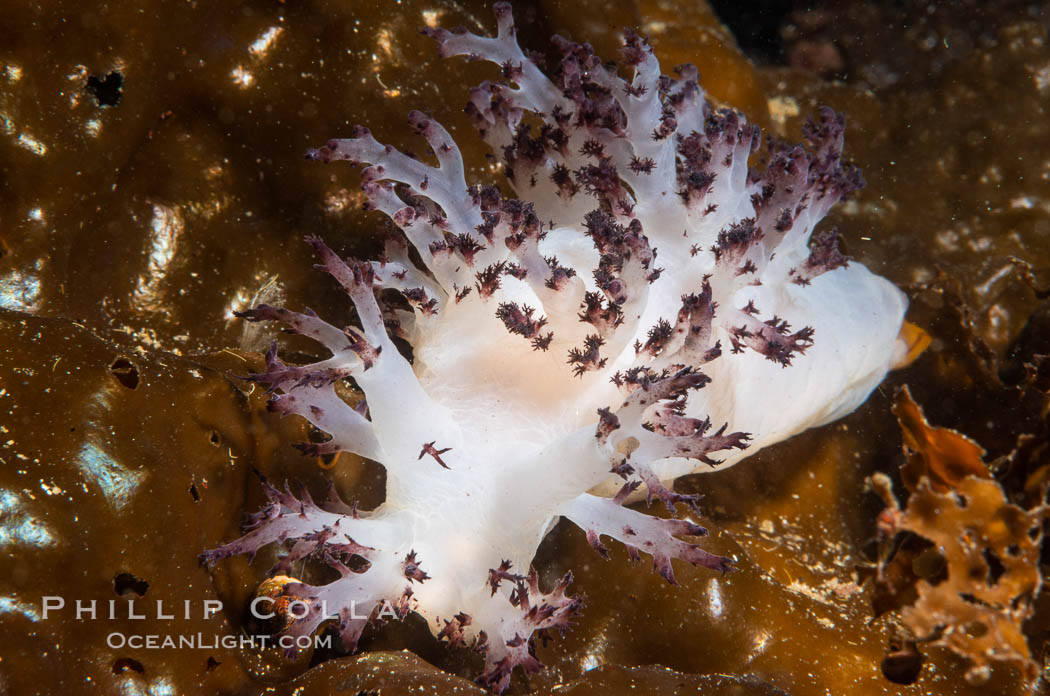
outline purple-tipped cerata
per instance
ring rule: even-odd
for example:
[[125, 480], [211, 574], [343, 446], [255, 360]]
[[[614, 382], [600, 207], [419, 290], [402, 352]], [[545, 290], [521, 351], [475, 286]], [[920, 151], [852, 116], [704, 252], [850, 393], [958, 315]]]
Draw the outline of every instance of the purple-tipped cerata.
[[[375, 619], [384, 605], [421, 614], [439, 638], [485, 652], [484, 684], [501, 692], [517, 665], [529, 673], [541, 667], [531, 652], [534, 636], [568, 627], [581, 602], [567, 594], [569, 577], [544, 593], [530, 565], [540, 540], [560, 516], [576, 522], [599, 553], [605, 536], [625, 544], [634, 558], [644, 553], [671, 583], [674, 558], [725, 573], [733, 563], [693, 543], [706, 530], [683, 518], [661, 519], [624, 505], [643, 493], [672, 509], [697, 505], [696, 497], [674, 493], [669, 482], [688, 472], [726, 467], [764, 446], [849, 413], [877, 386], [894, 358], [906, 301], [899, 289], [840, 254], [834, 232], [812, 233], [832, 204], [862, 184], [858, 172], [841, 162], [843, 118], [825, 108], [807, 130], [808, 148], [769, 143], [760, 170], [748, 166], [762, 139], [737, 111], [715, 109], [706, 101], [691, 65], [664, 77], [646, 40], [628, 31], [623, 55], [629, 80], [592, 54], [590, 47], [555, 38], [562, 61], [550, 79], [519, 49], [509, 6], [498, 4], [496, 38], [429, 29], [443, 56], [464, 55], [501, 64], [507, 84], [484, 83], [472, 90], [468, 110], [521, 200], [466, 183], [460, 151], [442, 126], [417, 111], [409, 121], [433, 149], [434, 166], [379, 143], [363, 127], [308, 154], [311, 159], [360, 165], [367, 205], [388, 215], [404, 234], [388, 242], [382, 261], [344, 259], [313, 237], [320, 267], [342, 285], [355, 307], [360, 326], [338, 328], [313, 315], [261, 305], [241, 315], [248, 321], [275, 320], [323, 345], [332, 356], [310, 366], [287, 365], [271, 350], [265, 372], [251, 378], [270, 387], [274, 410], [301, 416], [331, 436], [329, 441], [305, 446], [313, 453], [353, 452], [386, 467], [386, 502], [361, 514], [334, 496], [322, 503], [268, 486], [269, 507], [254, 517], [245, 537], [204, 554], [209, 563], [278, 542], [289, 548], [276, 571], [308, 557], [326, 563], [340, 576], [328, 585], [287, 587], [312, 608], [285, 630], [303, 636], [334, 620], [347, 648], [353, 649], [370, 613]], [[366, 397], [355, 409], [337, 397], [334, 383], [351, 377]], [[388, 305], [376, 299], [378, 289], [397, 290], [406, 301]], [[402, 356], [388, 331], [412, 344], [412, 361]]]

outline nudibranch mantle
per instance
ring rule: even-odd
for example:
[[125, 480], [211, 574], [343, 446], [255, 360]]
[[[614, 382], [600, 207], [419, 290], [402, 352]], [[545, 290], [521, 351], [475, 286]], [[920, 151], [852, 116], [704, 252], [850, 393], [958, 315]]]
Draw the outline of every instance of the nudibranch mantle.
[[[603, 536], [623, 542], [633, 558], [645, 553], [671, 583], [673, 558], [725, 572], [733, 563], [684, 538], [707, 533], [685, 518], [661, 519], [623, 505], [643, 490], [673, 511], [697, 500], [674, 492], [668, 483], [688, 472], [725, 468], [758, 449], [849, 413], [864, 401], [905, 349], [898, 340], [907, 299], [894, 285], [841, 254], [834, 231], [813, 233], [831, 205], [863, 184], [856, 170], [841, 161], [844, 119], [827, 108], [806, 129], [809, 148], [766, 142], [761, 169], [748, 166], [762, 145], [758, 129], [733, 110], [716, 110], [706, 101], [693, 66], [680, 66], [676, 80], [662, 75], [648, 42], [628, 30], [619, 71], [595, 57], [589, 47], [554, 37], [561, 59], [552, 82], [518, 46], [509, 5], [497, 4], [498, 35], [492, 38], [428, 28], [444, 56], [465, 55], [498, 63], [508, 84], [484, 83], [472, 90], [468, 111], [521, 199], [506, 198], [495, 188], [468, 187], [460, 152], [445, 129], [419, 111], [409, 121], [433, 149], [436, 167], [377, 142], [365, 128], [308, 154], [311, 159], [361, 164], [367, 205], [388, 215], [401, 230], [378, 261], [345, 260], [311, 237], [321, 263], [352, 299], [361, 326], [338, 328], [314, 315], [263, 305], [242, 314], [250, 321], [276, 320], [324, 345], [332, 357], [304, 366], [287, 365], [270, 350], [265, 373], [250, 378], [269, 386], [275, 411], [303, 416], [331, 439], [300, 447], [311, 453], [352, 452], [383, 464], [387, 474], [386, 501], [373, 511], [359, 511], [332, 493], [324, 503], [266, 485], [271, 504], [252, 519], [245, 537], [203, 554], [208, 563], [275, 543], [292, 542], [273, 574], [307, 557], [324, 561], [340, 576], [324, 586], [292, 582], [284, 590], [311, 607], [285, 631], [306, 636], [333, 617], [345, 647], [353, 651], [368, 620], [384, 608], [421, 614], [439, 638], [485, 652], [484, 685], [501, 692], [517, 665], [534, 672], [533, 636], [566, 628], [580, 601], [567, 593], [570, 576], [545, 593], [530, 565], [541, 539], [560, 516], [575, 522], [604, 556]], [[351, 378], [366, 398], [354, 408], [338, 398], [334, 383]], [[411, 345], [411, 360], [398, 351], [395, 335]]]

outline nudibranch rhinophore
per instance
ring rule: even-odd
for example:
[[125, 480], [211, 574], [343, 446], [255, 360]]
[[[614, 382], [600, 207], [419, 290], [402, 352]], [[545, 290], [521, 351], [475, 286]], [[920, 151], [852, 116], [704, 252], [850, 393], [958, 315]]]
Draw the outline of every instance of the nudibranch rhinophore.
[[[561, 61], [551, 79], [518, 47], [510, 6], [498, 3], [496, 38], [431, 28], [443, 56], [464, 55], [500, 64], [506, 84], [484, 83], [472, 90], [468, 112], [502, 164], [518, 199], [466, 183], [461, 153], [444, 128], [418, 111], [409, 120], [433, 150], [434, 166], [382, 145], [364, 128], [308, 154], [312, 160], [360, 163], [367, 205], [388, 215], [401, 230], [379, 261], [345, 260], [311, 237], [323, 268], [349, 293], [361, 325], [340, 329], [315, 316], [261, 304], [242, 315], [249, 321], [276, 320], [322, 344], [332, 355], [311, 365], [290, 366], [269, 351], [266, 372], [251, 378], [269, 386], [275, 411], [302, 416], [331, 438], [302, 448], [313, 453], [353, 452], [385, 466], [387, 499], [374, 511], [358, 511], [332, 494], [325, 503], [267, 486], [270, 505], [254, 517], [246, 536], [203, 554], [208, 563], [275, 543], [292, 543], [273, 573], [307, 557], [328, 563], [340, 578], [320, 586], [292, 582], [285, 591], [310, 606], [285, 632], [306, 636], [334, 618], [346, 650], [353, 650], [370, 615], [419, 613], [439, 638], [485, 652], [482, 682], [497, 692], [507, 687], [513, 668], [540, 669], [531, 647], [535, 635], [566, 628], [580, 601], [567, 594], [570, 576], [545, 592], [529, 565], [542, 538], [560, 516], [580, 526], [595, 549], [604, 554], [602, 535], [625, 544], [632, 557], [647, 553], [660, 573], [673, 583], [672, 558], [726, 572], [733, 561], [707, 552], [689, 538], [707, 533], [691, 520], [657, 518], [623, 504], [640, 487], [672, 510], [697, 500], [674, 492], [668, 482], [688, 472], [726, 468], [758, 449], [847, 414], [861, 404], [907, 348], [898, 341], [907, 299], [893, 284], [840, 254], [835, 231], [813, 232], [831, 206], [864, 183], [856, 170], [842, 162], [844, 118], [825, 108], [805, 131], [809, 148], [761, 141], [759, 129], [734, 110], [712, 108], [688, 64], [667, 78], [645, 39], [627, 30], [619, 70], [600, 61], [588, 46], [554, 37]], [[335, 382], [352, 379], [365, 398], [354, 408], [337, 397]], [[398, 350], [394, 335], [411, 345], [411, 360]]]

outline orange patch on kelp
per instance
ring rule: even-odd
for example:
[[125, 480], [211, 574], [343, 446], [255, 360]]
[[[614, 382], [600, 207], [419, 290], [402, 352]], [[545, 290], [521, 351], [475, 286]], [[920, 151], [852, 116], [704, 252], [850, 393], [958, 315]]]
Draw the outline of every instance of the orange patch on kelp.
[[905, 353], [891, 364], [891, 369], [901, 369], [910, 365], [930, 346], [932, 339], [930, 334], [918, 326], [908, 321], [903, 321], [897, 340], [905, 347]]

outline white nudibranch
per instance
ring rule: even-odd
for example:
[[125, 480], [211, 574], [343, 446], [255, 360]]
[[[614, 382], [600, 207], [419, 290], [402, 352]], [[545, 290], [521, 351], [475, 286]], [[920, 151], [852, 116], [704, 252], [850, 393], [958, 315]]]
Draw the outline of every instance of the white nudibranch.
[[[309, 604], [311, 610], [285, 631], [306, 636], [333, 618], [346, 649], [353, 651], [369, 616], [418, 612], [440, 639], [485, 651], [483, 684], [501, 692], [517, 665], [532, 673], [542, 666], [531, 653], [534, 636], [567, 628], [580, 602], [567, 593], [570, 576], [545, 593], [530, 565], [540, 540], [560, 516], [580, 526], [595, 549], [604, 554], [603, 535], [625, 544], [632, 557], [648, 554], [657, 570], [673, 583], [672, 558], [724, 572], [733, 564], [685, 538], [705, 535], [705, 529], [683, 519], [661, 519], [623, 505], [640, 487], [674, 512], [679, 503], [696, 506], [696, 497], [673, 492], [670, 481], [689, 472], [723, 469], [765, 446], [852, 412], [882, 380], [894, 358], [907, 300], [894, 285], [840, 254], [835, 231], [813, 232], [831, 206], [863, 183], [857, 171], [841, 161], [844, 118], [825, 108], [805, 131], [809, 148], [768, 141], [737, 112], [710, 106], [690, 65], [664, 77], [646, 39], [627, 31], [620, 76], [583, 45], [554, 37], [561, 63], [551, 79], [518, 47], [509, 5], [498, 4], [496, 38], [427, 28], [444, 56], [464, 55], [498, 63], [508, 84], [485, 83], [472, 90], [468, 111], [521, 199], [505, 198], [498, 189], [468, 186], [459, 149], [441, 125], [415, 111], [409, 121], [434, 150], [435, 167], [382, 144], [363, 128], [308, 154], [313, 160], [360, 163], [368, 205], [388, 215], [403, 232], [377, 261], [345, 260], [312, 237], [321, 265], [349, 293], [361, 326], [340, 329], [314, 315], [261, 305], [241, 315], [249, 321], [276, 320], [324, 345], [332, 357], [297, 367], [267, 353], [268, 371], [250, 378], [269, 386], [275, 411], [302, 416], [331, 438], [301, 447], [311, 453], [351, 452], [381, 463], [387, 472], [385, 503], [361, 512], [332, 495], [323, 503], [266, 485], [271, 505], [255, 516], [245, 537], [203, 554], [208, 563], [275, 543], [292, 543], [273, 573], [311, 557], [337, 570], [340, 578], [322, 586], [294, 583], [285, 590]], [[350, 378], [366, 397], [355, 409], [337, 397], [335, 382]], [[397, 290], [407, 303], [380, 302], [378, 289]], [[412, 360], [400, 353], [392, 335], [411, 343]]]

